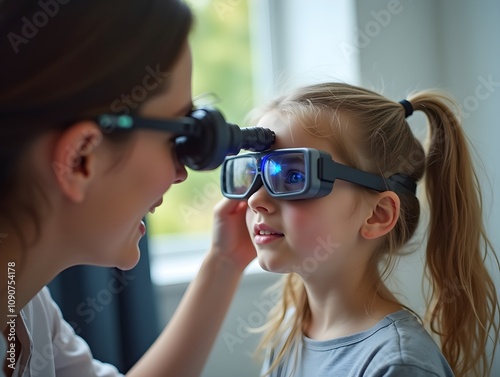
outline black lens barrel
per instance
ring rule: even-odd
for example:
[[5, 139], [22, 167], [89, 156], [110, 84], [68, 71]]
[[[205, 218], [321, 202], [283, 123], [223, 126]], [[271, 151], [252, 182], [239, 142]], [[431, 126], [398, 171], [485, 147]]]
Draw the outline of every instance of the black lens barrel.
[[227, 123], [222, 115], [218, 110], [211, 108], [201, 108], [193, 112], [191, 116], [195, 121], [197, 131], [193, 134], [180, 137], [176, 140], [178, 157], [181, 163], [194, 170], [211, 170], [215, 169], [222, 164], [226, 156], [238, 154], [241, 149], [253, 151], [263, 151], [269, 149], [275, 140], [275, 136], [274, 132], [268, 129], [260, 127], [241, 128], [234, 124]]

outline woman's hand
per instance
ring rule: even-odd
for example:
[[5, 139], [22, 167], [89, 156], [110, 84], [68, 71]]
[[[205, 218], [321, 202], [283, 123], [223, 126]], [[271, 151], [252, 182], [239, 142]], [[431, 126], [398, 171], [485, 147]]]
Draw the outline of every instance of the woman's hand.
[[251, 240], [246, 224], [245, 218], [247, 207], [246, 201], [231, 200], [224, 197], [214, 208], [214, 220], [212, 246], [211, 253], [215, 256], [222, 257], [234, 263], [235, 267], [242, 270], [255, 258], [256, 252]]

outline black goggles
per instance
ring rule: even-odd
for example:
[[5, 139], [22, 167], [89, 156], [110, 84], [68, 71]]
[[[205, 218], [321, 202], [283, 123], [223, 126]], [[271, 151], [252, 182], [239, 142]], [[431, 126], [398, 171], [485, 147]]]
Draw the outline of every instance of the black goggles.
[[271, 197], [288, 200], [310, 199], [324, 197], [332, 191], [334, 180], [339, 179], [381, 192], [386, 191], [392, 191], [403, 194], [416, 194], [416, 184], [409, 176], [402, 174], [395, 174], [387, 178], [344, 165], [333, 161], [331, 155], [326, 152], [310, 148], [291, 148], [226, 157], [221, 170], [221, 189], [224, 196], [231, 199], [247, 199], [263, 185]]

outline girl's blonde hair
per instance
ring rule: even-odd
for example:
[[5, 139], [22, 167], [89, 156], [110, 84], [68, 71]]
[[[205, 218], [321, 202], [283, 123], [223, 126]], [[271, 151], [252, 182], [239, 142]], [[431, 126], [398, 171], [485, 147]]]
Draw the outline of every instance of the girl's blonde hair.
[[[313, 135], [331, 140], [332, 147], [348, 165], [387, 177], [395, 173], [408, 174], [416, 183], [424, 178], [430, 214], [426, 252], [426, 273], [431, 284], [426, 316], [430, 330], [439, 337], [443, 353], [457, 377], [487, 375], [491, 369], [492, 362], [485, 351], [491, 333], [495, 350], [499, 337], [499, 327], [496, 317], [499, 307], [495, 286], [485, 266], [485, 259], [489, 254], [500, 269], [500, 265], [485, 231], [482, 218], [482, 201], [478, 179], [474, 169], [466, 137], [454, 112], [456, 106], [452, 99], [443, 93], [432, 90], [418, 92], [408, 97], [415, 111], [422, 111], [428, 119], [429, 136], [426, 151], [413, 134], [406, 120], [403, 106], [369, 90], [341, 83], [324, 83], [301, 88], [272, 102], [267, 106], [251, 114], [254, 121], [271, 111], [283, 117], [298, 119], [304, 128]], [[284, 276], [281, 301], [272, 309], [258, 350], [272, 349], [275, 356], [269, 374], [300, 341], [303, 326], [310, 316], [307, 296], [302, 280], [297, 274], [292, 273]], [[400, 217], [395, 227], [386, 237], [374, 254], [373, 263], [377, 263], [383, 255], [386, 260], [385, 266], [380, 273], [381, 279], [389, 273], [396, 257], [415, 232], [420, 216], [419, 201], [414, 195], [400, 195], [401, 205]], [[390, 299], [382, 289], [377, 294]], [[287, 315], [293, 307], [293, 315]]]

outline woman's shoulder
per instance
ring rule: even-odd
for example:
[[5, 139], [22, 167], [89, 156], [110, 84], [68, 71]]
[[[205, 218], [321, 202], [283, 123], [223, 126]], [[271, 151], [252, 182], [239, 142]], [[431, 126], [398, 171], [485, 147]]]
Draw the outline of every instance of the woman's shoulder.
[[27, 327], [31, 329], [40, 326], [48, 328], [52, 328], [54, 324], [54, 321], [59, 320], [60, 315], [60, 309], [53, 299], [48, 288], [44, 287], [38, 292], [22, 310], [23, 315], [23, 319]]

